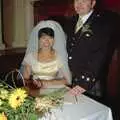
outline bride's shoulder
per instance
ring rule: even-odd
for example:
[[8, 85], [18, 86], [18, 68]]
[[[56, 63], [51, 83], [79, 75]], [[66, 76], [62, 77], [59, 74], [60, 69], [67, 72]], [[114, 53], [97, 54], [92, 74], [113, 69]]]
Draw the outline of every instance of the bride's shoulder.
[[55, 58], [58, 59], [59, 59], [59, 55], [57, 51], [55, 51], [54, 54]]
[[61, 56], [56, 52], [55, 54], [56, 56], [56, 61], [59, 63], [57, 64], [61, 64], [62, 60]]
[[28, 53], [26, 56], [26, 57], [31, 58], [36, 58], [37, 56], [37, 52], [30, 52], [32, 53]]
[[57, 51], [55, 51], [55, 55], [57, 59], [61, 59], [61, 57]]

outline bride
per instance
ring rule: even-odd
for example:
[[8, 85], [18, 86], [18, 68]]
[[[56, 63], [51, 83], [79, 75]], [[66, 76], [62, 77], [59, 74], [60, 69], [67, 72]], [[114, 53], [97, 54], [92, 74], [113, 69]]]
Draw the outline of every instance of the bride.
[[[48, 21], [41, 21], [33, 30], [30, 36], [26, 52], [24, 59], [22, 63], [24, 67], [23, 73], [24, 81], [25, 79], [25, 84], [29, 90], [28, 90], [30, 94], [34, 94], [35, 94], [36, 90], [40, 90], [38, 89], [40, 88], [45, 88], [43, 89], [50, 88], [58, 88], [67, 84], [71, 84], [71, 76], [68, 65], [67, 60], [66, 42], [66, 38], [65, 34], [62, 29], [60, 25], [56, 22], [51, 20], [46, 20]], [[35, 92], [33, 89], [35, 88], [36, 89]], [[32, 87], [32, 91], [31, 93], [31, 89]]]

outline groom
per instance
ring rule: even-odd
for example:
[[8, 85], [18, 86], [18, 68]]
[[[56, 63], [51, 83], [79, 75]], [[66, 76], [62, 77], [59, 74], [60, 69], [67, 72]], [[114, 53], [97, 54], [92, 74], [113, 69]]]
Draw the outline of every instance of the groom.
[[[79, 88], [78, 86], [73, 88], [73, 92], [77, 94], [86, 91], [86, 93], [95, 96], [100, 96], [101, 94], [99, 93], [102, 93], [102, 95], [105, 95], [108, 69], [109, 64], [111, 60], [118, 38], [118, 34], [117, 29], [119, 32], [117, 25], [118, 27], [117, 20], [117, 16], [113, 14], [108, 12], [108, 13], [98, 11], [94, 8], [96, 4], [96, 0], [74, 0], [74, 7], [77, 14], [70, 19], [68, 23], [69, 29], [67, 32], [68, 38], [67, 42], [68, 56], [68, 60], [71, 71], [72, 72], [73, 80], [72, 82], [74, 86], [79, 85]], [[100, 89], [99, 82], [101, 83], [101, 91]]]

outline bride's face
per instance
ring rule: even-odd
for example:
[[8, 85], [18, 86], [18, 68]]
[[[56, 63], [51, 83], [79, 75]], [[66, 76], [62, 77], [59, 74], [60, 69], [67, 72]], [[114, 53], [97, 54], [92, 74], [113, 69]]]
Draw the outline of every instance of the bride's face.
[[43, 49], [46, 48], [50, 48], [50, 50], [53, 46], [54, 42], [54, 38], [46, 34], [45, 34], [41, 36], [39, 40], [39, 48]]

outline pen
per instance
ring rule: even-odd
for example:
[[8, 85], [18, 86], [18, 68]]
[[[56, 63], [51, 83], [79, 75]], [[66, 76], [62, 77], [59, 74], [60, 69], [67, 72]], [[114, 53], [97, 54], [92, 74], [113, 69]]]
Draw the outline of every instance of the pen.
[[75, 97], [74, 95], [76, 104], [78, 104], [78, 100], [76, 94]]

